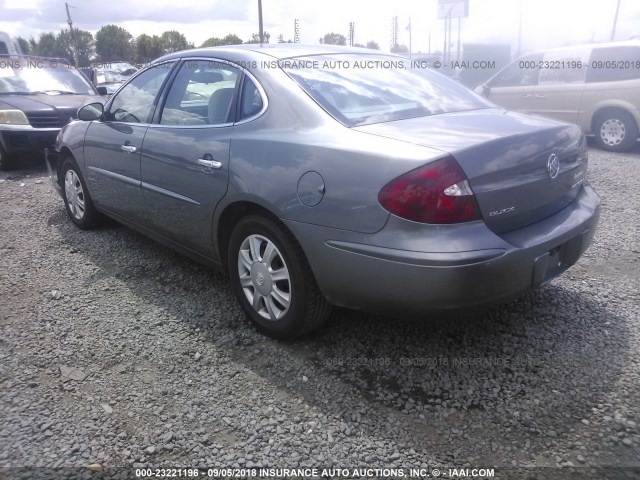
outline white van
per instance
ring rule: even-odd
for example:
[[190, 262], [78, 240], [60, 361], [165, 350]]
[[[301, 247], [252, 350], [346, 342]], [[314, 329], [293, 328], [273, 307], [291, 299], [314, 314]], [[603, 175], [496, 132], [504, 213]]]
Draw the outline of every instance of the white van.
[[20, 47], [11, 38], [8, 34], [4, 32], [0, 32], [0, 55], [17, 55], [21, 54]]
[[604, 149], [614, 151], [627, 151], [634, 147], [639, 134], [640, 116], [640, 40], [564, 47], [526, 55], [514, 61], [474, 90], [498, 105], [511, 109], [542, 115], [577, 124], [589, 135], [594, 135], [597, 143]]

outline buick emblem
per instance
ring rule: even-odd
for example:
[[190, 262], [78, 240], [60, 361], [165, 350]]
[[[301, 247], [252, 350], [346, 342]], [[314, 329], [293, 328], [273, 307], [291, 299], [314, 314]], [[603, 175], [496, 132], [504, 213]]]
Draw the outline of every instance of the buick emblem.
[[558, 156], [554, 153], [549, 156], [547, 164], [547, 173], [551, 179], [555, 179], [558, 175], [560, 169], [560, 165]]

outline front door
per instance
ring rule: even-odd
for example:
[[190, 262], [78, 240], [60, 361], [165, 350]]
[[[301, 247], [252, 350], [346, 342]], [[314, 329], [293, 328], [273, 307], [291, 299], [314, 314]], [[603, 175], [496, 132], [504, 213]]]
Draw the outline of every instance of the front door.
[[229, 150], [233, 127], [237, 86], [241, 70], [229, 64], [212, 60], [190, 60], [183, 62], [171, 86], [164, 105], [155, 122], [148, 130], [144, 140], [141, 161], [141, 177], [149, 218], [154, 230], [190, 249], [207, 256], [212, 254], [212, 223], [215, 207], [226, 192], [229, 174]]
[[138, 223], [143, 221], [146, 213], [140, 175], [140, 158], [143, 141], [153, 115], [159, 91], [171, 68], [172, 64], [163, 64], [142, 72], [129, 83], [108, 103], [102, 120], [92, 122], [89, 126], [85, 138], [84, 155], [86, 166], [88, 187], [96, 204], [131, 221]]

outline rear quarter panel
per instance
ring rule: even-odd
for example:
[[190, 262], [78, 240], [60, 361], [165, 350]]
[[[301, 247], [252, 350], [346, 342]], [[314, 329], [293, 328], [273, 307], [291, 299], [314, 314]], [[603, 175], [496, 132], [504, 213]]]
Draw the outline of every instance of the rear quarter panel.
[[[381, 188], [390, 180], [433, 159], [445, 155], [441, 151], [396, 140], [374, 137], [343, 126], [323, 110], [291, 79], [282, 70], [262, 70], [255, 72], [269, 99], [269, 106], [262, 116], [252, 121], [235, 126], [231, 143], [230, 176], [228, 193], [221, 207], [240, 200], [257, 202], [281, 218], [359, 232], [374, 232], [383, 228], [390, 214], [380, 206], [377, 197]], [[324, 196], [318, 205], [310, 207], [302, 203], [298, 195], [298, 183], [305, 172], [318, 172], [324, 181]]]
[[640, 79], [614, 82], [609, 82], [587, 83], [584, 92], [583, 99], [577, 122], [586, 134], [592, 134], [592, 121], [597, 112], [605, 108], [620, 108], [632, 114], [640, 126]]

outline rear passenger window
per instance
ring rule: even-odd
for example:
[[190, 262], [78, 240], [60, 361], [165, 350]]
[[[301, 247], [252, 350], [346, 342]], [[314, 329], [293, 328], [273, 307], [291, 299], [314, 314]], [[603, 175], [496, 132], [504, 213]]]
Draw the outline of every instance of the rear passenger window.
[[587, 82], [591, 83], [616, 81], [636, 79], [640, 79], [640, 47], [630, 46], [615, 47], [595, 48], [592, 53], [589, 63], [587, 73]]
[[240, 114], [240, 120], [252, 117], [257, 114], [263, 109], [264, 103], [259, 91], [254, 82], [247, 76], [245, 76], [242, 91], [242, 96]]

